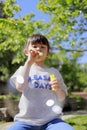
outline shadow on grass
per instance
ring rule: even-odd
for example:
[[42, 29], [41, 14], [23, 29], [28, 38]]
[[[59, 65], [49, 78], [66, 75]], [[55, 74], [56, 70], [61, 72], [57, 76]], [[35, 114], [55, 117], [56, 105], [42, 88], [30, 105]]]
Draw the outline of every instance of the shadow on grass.
[[69, 122], [69, 124], [73, 126], [76, 125], [74, 122]]
[[86, 130], [87, 130], [87, 123], [85, 123], [81, 126], [85, 126], [86, 128]]

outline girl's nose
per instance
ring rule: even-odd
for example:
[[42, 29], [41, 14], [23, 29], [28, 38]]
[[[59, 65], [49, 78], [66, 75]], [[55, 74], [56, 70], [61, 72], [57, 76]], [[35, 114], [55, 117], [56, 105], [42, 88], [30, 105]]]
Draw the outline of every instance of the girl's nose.
[[41, 47], [37, 47], [37, 50], [41, 50]]

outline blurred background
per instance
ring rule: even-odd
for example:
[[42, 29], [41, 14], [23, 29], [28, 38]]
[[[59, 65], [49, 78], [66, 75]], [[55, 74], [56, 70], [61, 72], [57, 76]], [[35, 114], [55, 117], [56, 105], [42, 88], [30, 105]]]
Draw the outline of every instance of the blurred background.
[[20, 96], [20, 93], [15, 90], [15, 88], [12, 88], [8, 81], [10, 77], [16, 70], [19, 66], [24, 64], [26, 58], [23, 53], [23, 49], [25, 45], [27, 38], [31, 35], [35, 33], [39, 33], [43, 34], [49, 39], [50, 45], [51, 46], [50, 51], [51, 53], [49, 57], [47, 58], [46, 63], [49, 67], [52, 66], [57, 68], [61, 73], [67, 86], [69, 94], [66, 99], [66, 103], [65, 103], [63, 111], [66, 112], [68, 111], [87, 110], [87, 2], [84, 0], [83, 1], [79, 0], [78, 1], [72, 0], [63, 0], [65, 1], [58, 0], [52, 1], [54, 0], [33, 0], [35, 1], [29, 0], [0, 0], [0, 121], [4, 120], [9, 121], [13, 120], [14, 115], [18, 112], [18, 108], [17, 107]]

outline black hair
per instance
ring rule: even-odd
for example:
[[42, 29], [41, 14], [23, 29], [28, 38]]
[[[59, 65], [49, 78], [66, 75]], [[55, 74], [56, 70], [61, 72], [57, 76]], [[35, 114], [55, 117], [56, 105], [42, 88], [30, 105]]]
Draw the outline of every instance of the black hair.
[[50, 48], [48, 39], [43, 35], [41, 34], [34, 34], [28, 38], [26, 48], [28, 47], [30, 43], [33, 44], [40, 43], [44, 45], [47, 45], [48, 49], [48, 52]]

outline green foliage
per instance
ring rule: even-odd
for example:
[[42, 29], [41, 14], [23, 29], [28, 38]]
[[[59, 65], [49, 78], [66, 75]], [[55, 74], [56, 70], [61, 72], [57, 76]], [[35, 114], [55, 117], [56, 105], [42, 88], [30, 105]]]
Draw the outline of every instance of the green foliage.
[[85, 87], [83, 91], [86, 92], [87, 92], [87, 87]]
[[83, 91], [86, 86], [87, 86], [87, 81], [86, 83], [87, 77], [86, 78], [87, 71], [85, 71], [85, 74], [81, 66], [79, 65], [81, 64], [72, 63], [74, 62], [68, 62], [66, 65], [66, 62], [62, 65], [61, 72], [64, 78], [64, 80], [67, 86], [68, 86], [69, 92], [76, 91]]
[[4, 5], [2, 1], [0, 3], [0, 18], [6, 18], [9, 17], [5, 14], [4, 9]]
[[21, 94], [16, 94], [16, 95], [11, 93], [7, 96], [7, 100], [10, 101], [15, 102], [13, 101], [18, 101], [19, 102]]
[[70, 95], [69, 93], [69, 98], [71, 98], [75, 100], [77, 106], [77, 110], [85, 110], [86, 106], [86, 102], [85, 101], [81, 96], [77, 95], [71, 93]]
[[6, 96], [4, 95], [0, 95], [0, 101], [4, 101], [6, 98]]
[[87, 68], [86, 64], [82, 64], [84, 65], [84, 68], [82, 68], [81, 64], [77, 63], [78, 57], [79, 57], [78, 53], [73, 54], [75, 53], [72, 54], [74, 55], [70, 58], [67, 58], [67, 56], [65, 52], [64, 53], [59, 51], [60, 52], [53, 53], [52, 52], [46, 61], [46, 64], [48, 64], [48, 66], [52, 67], [52, 66], [56, 68], [58, 68], [62, 75], [64, 79], [64, 81], [66, 85], [68, 88], [69, 93], [71, 94], [72, 91], [84, 91], [85, 87], [87, 86], [87, 82], [86, 82], [87, 80], [87, 76], [86, 78], [87, 72]]
[[12, 17], [14, 13], [15, 13], [21, 10], [20, 6], [17, 4], [16, 5], [16, 0], [6, 0], [4, 4], [4, 11], [7, 16]]
[[15, 94], [17, 95], [10, 93], [7, 95], [0, 95], [0, 101], [4, 102], [9, 101], [13, 101], [11, 102], [18, 101], [20, 100], [20, 94]]
[[14, 12], [18, 12], [20, 9], [20, 7], [16, 4], [15, 0], [6, 0], [5, 4], [4, 2], [4, 8], [3, 6], [6, 15], [9, 16], [5, 19], [6, 18], [1, 18], [0, 21], [0, 53], [0, 71], [1, 73], [0, 80], [5, 81], [9, 78], [9, 74], [10, 75], [16, 70], [19, 65], [23, 63], [26, 57], [24, 56], [23, 51], [27, 38], [34, 33], [38, 32], [40, 31], [43, 24], [43, 21], [32, 21], [32, 19], [34, 16], [34, 14], [33, 13], [29, 14], [26, 15], [22, 18], [17, 19], [12, 17], [14, 13]]
[[[51, 44], [57, 48], [58, 50], [57, 56], [55, 56], [55, 54], [50, 58], [51, 60], [49, 61], [58, 61], [57, 60], [61, 63], [62, 61], [62, 65], [61, 72], [64, 78], [64, 80], [66, 84], [68, 87], [69, 92], [74, 91], [83, 91], [83, 90], [87, 85], [87, 79], [85, 75], [87, 74], [87, 71], [84, 73], [80, 65], [78, 64], [77, 63], [79, 57], [83, 55], [83, 51], [75, 51], [78, 50], [84, 50], [84, 46], [86, 49], [87, 44], [87, 40], [85, 36], [84, 38], [82, 33], [87, 32], [87, 30], [85, 27], [87, 24], [87, 4], [86, 0], [82, 1], [78, 0], [62, 0], [64, 1], [58, 0], [53, 1], [51, 0], [40, 0], [39, 5], [38, 3], [37, 8], [47, 14], [49, 14], [50, 18], [49, 23], [48, 21], [47, 26], [45, 23], [45, 27], [44, 29], [47, 34], [47, 36], [52, 42]], [[54, 67], [58, 67], [52, 63], [54, 63], [55, 62], [51, 62]], [[52, 58], [53, 56], [54, 58], [54, 60]], [[74, 51], [69, 51], [72, 50]], [[59, 53], [60, 52], [62, 53]]]
[[[45, 13], [50, 15], [50, 20], [48, 24], [47, 22], [47, 27], [44, 29], [47, 30], [47, 35], [56, 45], [61, 43], [62, 48], [63, 47], [63, 43], [64, 41], [66, 45], [73, 46], [77, 44], [76, 42], [78, 38], [79, 35], [79, 38], [78, 44], [83, 42], [82, 38], [80, 36], [82, 36], [82, 33], [87, 32], [87, 31], [84, 27], [84, 26], [87, 22], [87, 4], [86, 0], [82, 1], [80, 0], [74, 1], [76, 0], [62, 0], [64, 1], [58, 0], [53, 1], [51, 0], [40, 0], [39, 5], [38, 3], [37, 8]], [[86, 37], [84, 40], [86, 44], [87, 42]], [[69, 44], [68, 42], [69, 40]]]

